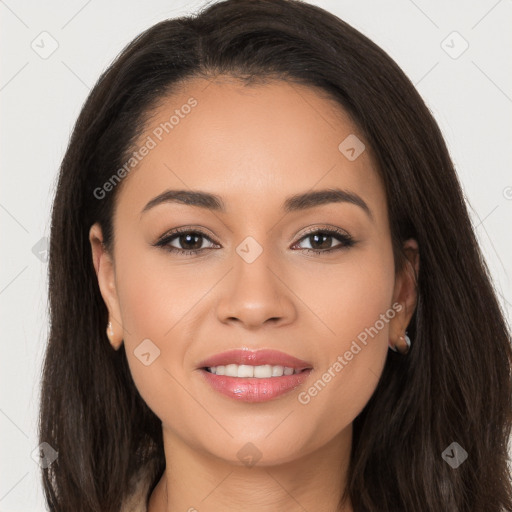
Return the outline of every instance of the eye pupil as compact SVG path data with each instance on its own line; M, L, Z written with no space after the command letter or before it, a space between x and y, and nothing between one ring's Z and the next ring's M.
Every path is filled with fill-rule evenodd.
M313 238L315 242L315 244L317 243L319 238L322 238L331 241L329 240L333 237L331 235L321 234L315 234L310 237ZM325 240L319 244L321 246L320 247L313 247L317 249L330 248L330 242L327 247L322 247L324 244L325 246ZM314 244L311 245L314 246Z
M185 246L190 243L190 239L197 238L201 241L199 243L192 244L192 247L188 246L187 249L195 250L196 249L200 249L202 244L202 236L198 234L188 233L187 234L181 235L180 235L179 239L181 246Z

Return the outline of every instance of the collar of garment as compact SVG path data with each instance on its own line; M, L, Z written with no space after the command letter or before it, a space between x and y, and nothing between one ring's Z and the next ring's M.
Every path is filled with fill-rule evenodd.
M147 512L148 504L150 496L150 490L158 469L158 460L154 458L141 467L132 477L130 481L128 494L125 496L120 509L123 512Z

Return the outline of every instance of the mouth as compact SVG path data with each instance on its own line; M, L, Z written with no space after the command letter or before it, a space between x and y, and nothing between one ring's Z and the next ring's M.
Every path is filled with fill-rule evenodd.
M235 377L258 377L263 374L267 377L287 375L307 369L311 369L312 365L308 362L277 350L263 349L255 351L243 348L232 350L217 354L206 359L199 363L198 369L206 369L212 373L223 372L229 371L227 375ZM279 375L281 367L283 369L283 373ZM272 374L268 375L269 367ZM237 375L240 370L242 375ZM249 375L252 370L253 374Z
M229 377L266 379L292 375L301 373L311 368L296 368L279 365L257 365L259 366L247 365L229 364L227 365L223 365L201 368L204 370L215 375L221 375Z
M289 393L304 383L314 368L311 364L279 351L269 350L250 351L246 349L241 349L218 354L202 362L198 368L204 380L213 390L233 399L246 402L263 402L275 399Z

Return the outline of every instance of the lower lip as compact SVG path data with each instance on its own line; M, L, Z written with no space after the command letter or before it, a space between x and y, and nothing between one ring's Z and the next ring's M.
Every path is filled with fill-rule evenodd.
M300 373L286 376L266 378L248 378L232 377L213 374L203 369L200 370L207 382L211 385L213 389L231 398L242 401L249 402L263 402L271 400L284 394L300 386L308 377L312 369L305 370Z

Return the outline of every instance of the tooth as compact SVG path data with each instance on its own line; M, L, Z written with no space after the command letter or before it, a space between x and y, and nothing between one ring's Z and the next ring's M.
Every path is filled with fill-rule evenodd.
M284 367L280 365L261 365L257 366L247 365L227 364L229 365L221 365L207 368L212 374L230 376L228 377L251 378L253 377L258 378L262 378L279 377L284 375L286 376L300 373L300 370L288 367Z
M234 364L230 364L225 366L225 375L227 376L234 377L238 377L238 365Z
M283 375L284 367L282 366L277 365L272 367L272 377L279 377Z
M255 366L254 369L254 377L263 378L270 378L272 375L272 366L270 365L261 365L259 366Z
M238 371L237 376L240 377L253 377L254 373L254 367L249 365L239 365L238 367Z

